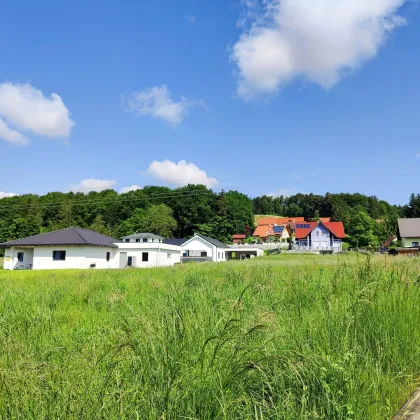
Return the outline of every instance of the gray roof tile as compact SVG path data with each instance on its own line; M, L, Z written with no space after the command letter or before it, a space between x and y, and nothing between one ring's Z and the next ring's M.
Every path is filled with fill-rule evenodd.
M73 246L96 246L117 248L116 242L119 242L115 239L90 230L72 227L70 228L64 229L42 234L7 242L0 244L0 247L23 246L62 246L66 245Z
M398 229L401 237L404 238L420 238L420 218L408 218L404 219L399 219L398 222Z

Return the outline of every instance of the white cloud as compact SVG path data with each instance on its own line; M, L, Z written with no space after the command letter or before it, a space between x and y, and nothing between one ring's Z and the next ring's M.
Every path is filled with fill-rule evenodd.
M20 84L4 83L0 85L0 115L10 124L22 130L29 131L41 136L52 137L69 137L72 128L74 124L70 117L70 113L64 104L60 96L54 93L49 98L44 96L41 90L35 88L29 84ZM21 143L23 137L21 134ZM10 131L8 136L11 136Z
M186 15L186 19L189 23L194 24L196 23L196 17L192 15L188 15L187 17Z
M304 178L304 176L299 174L293 173L292 176L293 180L298 181L302 181Z
M251 20L251 27L244 31L232 49L231 58L239 69L237 94L245 100L249 100L259 95L276 93L282 86L300 76L325 88L329 88L339 82L348 72L356 69L369 60L375 57L391 32L406 22L398 14L398 10L407 0L333 0L259 0L257 8L257 1L244 1L248 8L245 16Z
M122 102L123 109L127 112L133 112L140 116L152 116L150 117L161 119L175 126L183 122L186 117L187 117L189 108L200 105L204 107L204 102L191 99L182 96L179 101L174 101L171 97L171 93L166 85L160 85L141 91L133 92L127 96L123 97Z
M1 191L0 192L0 199L10 197L18 196L18 194L14 193L8 193Z
M417 153L416 156L416 158L420 158L420 153Z
M298 193L298 191L296 187L292 187L288 188L287 187L285 188L280 188L273 192L270 192L266 194L267 196L278 197L282 196L285 197L289 197Z
M0 138L1 138L13 144L23 145L28 144L28 140L25 136L18 132L10 128L6 122L1 118L0 119Z
M122 188L120 192L122 194L129 193L127 192L139 190L141 189L141 187L137 185L133 185L131 186L127 186Z
M209 177L205 171L201 169L193 163L188 163L184 160L182 160L177 163L167 160L161 161L163 162L154 161L150 164L147 172L155 178L177 186L184 186L190 184L198 184L207 186L209 188L215 187L218 183L217 179L213 177Z
M95 191L99 192L104 190L113 188L117 184L117 180L103 180L90 178L82 180L79 184L70 186L71 191L76 192L82 192L87 193L91 191Z

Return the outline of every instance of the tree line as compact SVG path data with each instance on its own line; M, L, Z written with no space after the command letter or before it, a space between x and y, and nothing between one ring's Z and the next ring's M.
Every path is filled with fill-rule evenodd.
M288 197L278 197L264 196L252 198L238 191L223 191L217 193L201 185L190 185L174 189L157 186L147 186L140 190L120 194L113 190L106 190L101 192L79 193L64 193L54 192L39 196L31 194L0 199L0 243L11 240L73 226L87 228L117 238L139 231L147 231L167 237L189 237L197 232L228 242L234 233L243 233L252 234L254 227L254 215L259 214L286 216L302 216L306 218L329 217L336 221L343 221L348 236L347 241L354 246L378 245L396 232L396 225L398 217L420 217L420 194L412 195L407 206L394 206L374 196L366 196L362 194L298 194Z

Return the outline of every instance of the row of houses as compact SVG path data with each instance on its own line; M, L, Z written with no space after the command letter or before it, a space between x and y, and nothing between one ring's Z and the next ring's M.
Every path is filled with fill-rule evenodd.
M342 250L342 243L346 236L343 223L341 222L332 222L330 218L320 218L316 221L309 219L306 220L302 217L289 218L287 217L266 217L258 220L258 224L253 234L253 239L263 242L276 242L285 246L289 246L293 249L315 251L327 251L338 252ZM397 223L397 233L386 241L382 246L387 247L396 241L400 239L402 248L420 248L420 218L400 218ZM244 235L233 235L233 243L244 243L247 237Z
M266 242L277 242L281 245L288 246L298 250L338 252L342 251L342 242L345 238L344 226L342 222L332 222L330 218L321 218L316 221L302 217L266 217L258 220L257 226L253 234L253 238L257 241ZM234 235L233 240L236 243L245 241L247 235Z
M216 239L197 234L188 239L168 239L149 233L138 233L124 237L119 240L89 230L73 227L44 234L37 235L0 244L0 248L5 248L4 269L8 270L23 269L85 269L90 268L113 269L132 267L143 268L171 266L181 262L187 262L191 261L202 262L206 261L221 262L233 259L242 259L264 255L261 249L229 247Z

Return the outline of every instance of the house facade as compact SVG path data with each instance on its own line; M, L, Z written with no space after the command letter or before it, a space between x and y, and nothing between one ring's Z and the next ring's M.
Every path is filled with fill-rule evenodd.
M114 269L130 267L142 268L164 266L170 266L180 262L181 258L181 250L179 246L165 244L158 242L125 243L89 230L77 228L69 228L44 234L16 240L0 244L0 247L5 248L4 269L12 270L19 269L32 269L36 270L49 269L86 269L90 268L105 269Z
M122 237L122 242L127 243L163 243L164 239L163 237L150 233L137 233L130 235Z
M246 240L246 234L233 234L232 237L232 242L235 244L241 244L245 242Z
M285 218L269 217L267 218L263 218L258 220L258 225L253 233L253 237L261 240L265 242L269 242L276 241L285 244L287 244L289 238L291 233L289 226L292 223L298 222L305 219L303 217L295 218Z
M296 223L295 230L294 249L299 250L334 252L342 252L342 242L345 237L344 227L342 222L304 222L302 223Z
M420 247L420 218L409 218L405 219L398 219L398 237L401 241L402 247L407 248L416 247Z
M181 261L184 262L192 261L201 262L209 261L218 262L222 262L227 260L227 251L229 247L216 239L199 234L195 234L192 238L184 241L181 246L182 250L182 256Z

